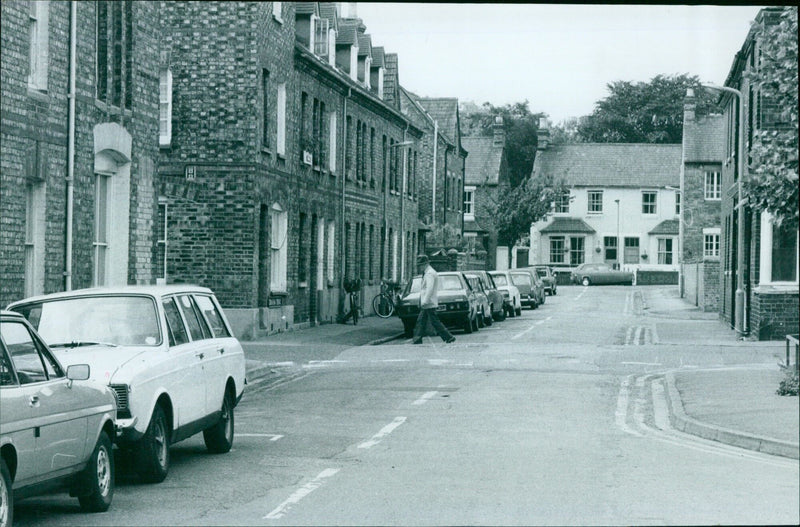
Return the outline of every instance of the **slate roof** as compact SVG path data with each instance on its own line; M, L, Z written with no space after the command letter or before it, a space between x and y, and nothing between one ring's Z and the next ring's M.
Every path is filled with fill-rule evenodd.
M462 146L469 154L466 159L465 174L465 185L484 185L488 184L495 185L499 184L499 178L503 152L503 147L494 145L494 138L490 136L486 137L462 137Z
M691 121L684 122L685 162L722 162L724 157L725 131L724 117L720 115L711 115Z
M336 8L336 4L333 2L319 2L319 16L330 20L332 27L335 26L337 18Z
M596 232L593 228L580 218L555 217L552 222L540 231L542 233L592 233Z
M415 100L438 122L440 132L447 138L449 142L455 145L458 134L458 98L424 98L420 97Z
M674 219L665 220L660 223L649 232L649 234L654 235L679 235L679 225L678 220Z
M295 2L295 14L306 15L316 14L316 2Z
M680 182L680 172L682 149L681 144L625 144L603 143L550 144L546 150L537 152L533 170L533 177L550 176L564 180L568 186L640 187L647 186L678 186Z
M384 56L384 47L380 46L372 47L372 67L385 67Z
M358 54L360 56L369 56L371 51L371 36L366 34L362 34L358 36L358 45L359 49Z
M357 28L358 24L354 21L340 19L339 24L339 31L336 37L336 45L351 45L356 43L358 38Z

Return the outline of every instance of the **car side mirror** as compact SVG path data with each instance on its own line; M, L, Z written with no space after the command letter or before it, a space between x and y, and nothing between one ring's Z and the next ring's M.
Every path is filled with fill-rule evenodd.
M66 373L68 379L72 381L77 380L88 380L90 377L90 366L86 364L69 365Z

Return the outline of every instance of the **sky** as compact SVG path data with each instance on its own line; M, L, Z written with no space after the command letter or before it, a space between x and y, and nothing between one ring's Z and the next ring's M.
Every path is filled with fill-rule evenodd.
M554 124L568 118L591 114L597 102L608 95L607 84L617 81L647 82L657 75L696 74L703 82L721 85L725 81L735 54L741 47L760 6L748 6L490 4L358 3L354 6L372 38L373 46L383 46L387 53L397 53L400 84L422 97L457 97L460 102L491 103L496 106L528 100L531 112L546 112Z

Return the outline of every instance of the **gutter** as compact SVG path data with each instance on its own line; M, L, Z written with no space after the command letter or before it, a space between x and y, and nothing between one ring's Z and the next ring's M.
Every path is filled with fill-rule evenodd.
M69 68L68 120L67 171L66 183L65 256L64 287L66 291L72 290L73 228L74 202L74 175L75 153L75 120L76 74L77 64L76 57L77 23L77 3L73 0L70 4L70 27Z

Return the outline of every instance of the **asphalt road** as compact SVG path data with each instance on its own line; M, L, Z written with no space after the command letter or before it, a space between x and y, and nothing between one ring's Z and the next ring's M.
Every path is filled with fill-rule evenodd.
M582 525L635 524L798 524L799 462L729 447L676 432L666 423L662 373L669 368L774 363L773 356L741 346L723 350L702 340L703 324L645 316L641 296L634 287L563 287L544 306L471 335L456 333L457 343L449 345L431 337L420 347L405 341L346 349L328 360L304 364L304 375L271 389L250 389L236 411L236 437L233 451L224 455L207 454L200 435L172 447L172 468L165 483L143 486L121 465L114 503L107 514L81 514L74 499L61 495L32 498L17 504L17 525L325 525L539 524Z

